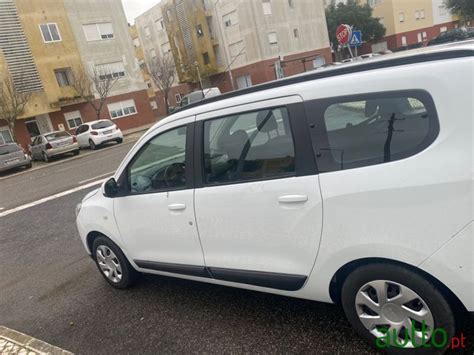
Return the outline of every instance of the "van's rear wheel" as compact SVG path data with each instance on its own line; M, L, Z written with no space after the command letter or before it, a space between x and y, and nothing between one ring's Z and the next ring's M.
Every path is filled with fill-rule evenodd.
M375 347L382 348L392 353L413 351L414 347L421 347L424 343L427 347L418 349L433 352L446 348L455 331L455 320L452 308L443 294L429 281L421 275L407 268L398 265L377 263L359 267L351 272L344 282L341 295L342 305L349 321L358 333Z
M93 256L97 266L102 275L109 284L116 288L123 289L130 287L135 282L138 273L132 267L119 247L109 239L105 237L97 237L93 243Z

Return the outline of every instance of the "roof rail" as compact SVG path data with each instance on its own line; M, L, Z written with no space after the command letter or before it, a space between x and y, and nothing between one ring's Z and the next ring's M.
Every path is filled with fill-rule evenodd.
M179 108L174 112L181 112L192 108L201 106L206 104L261 91L309 81L325 78L372 70L425 62L474 56L474 50L470 49L456 49L447 51L422 53L420 54L383 60L372 60L355 65L340 66L326 70L317 71L298 75L265 83L246 88L233 91L192 103L186 106Z

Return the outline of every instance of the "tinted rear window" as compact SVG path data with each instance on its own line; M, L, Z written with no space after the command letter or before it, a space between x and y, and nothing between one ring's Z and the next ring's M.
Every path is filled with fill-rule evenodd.
M6 155L11 153L20 151L21 149L19 146L15 145L3 145L5 146L0 146L0 155Z
M66 132L53 132L55 133L50 133L46 135L45 136L45 137L49 142L52 141L59 139L61 139L71 136Z
M101 129L113 126L114 124L113 122L109 121L100 121L102 122L98 122L91 125L92 129Z

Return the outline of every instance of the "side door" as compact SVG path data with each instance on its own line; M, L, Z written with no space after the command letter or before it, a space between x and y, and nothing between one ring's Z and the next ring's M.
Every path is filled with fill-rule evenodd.
M43 137L41 136L37 136L34 140L31 148L32 156L36 159L42 159L42 149L41 149L43 145Z
M89 145L88 142L88 137L89 137L88 133L89 127L87 124L84 124L77 128L76 133L76 138L80 146L81 147L85 147Z
M159 133L144 144L130 161L119 179L120 184L127 184L128 192L125 196L114 198L114 211L117 224L129 255L137 266L144 269L202 276L206 276L202 251L197 231L194 212L193 150L194 116L165 125Z
M196 127L196 149L200 148L195 166L198 179L195 195L196 216L207 267L214 278L227 281L285 290L297 290L302 288L315 262L322 230L322 203L318 176L303 106L300 97L294 96L234 107L197 116Z

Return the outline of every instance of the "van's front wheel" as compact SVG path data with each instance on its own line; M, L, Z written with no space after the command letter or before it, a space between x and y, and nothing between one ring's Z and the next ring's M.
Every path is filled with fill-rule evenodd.
M348 319L359 334L377 348L385 350L391 353L403 353L413 351L413 347L428 352L439 352L446 348L455 331L455 321L452 308L444 296L431 282L421 275L407 268L398 265L377 263L359 267L351 272L344 282L341 293L342 305Z
M93 256L97 266L102 275L110 285L116 288L123 289L130 287L135 282L138 273L130 264L123 253L118 246L109 239L101 236L96 238L93 243Z

